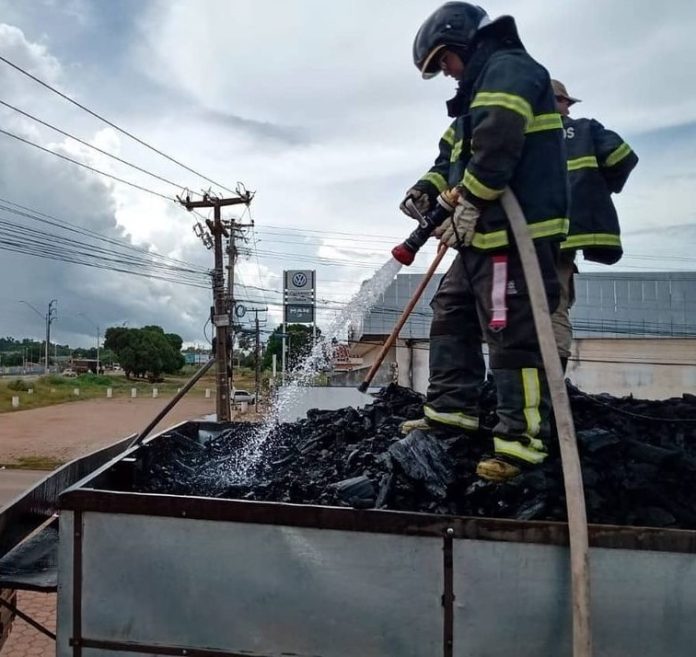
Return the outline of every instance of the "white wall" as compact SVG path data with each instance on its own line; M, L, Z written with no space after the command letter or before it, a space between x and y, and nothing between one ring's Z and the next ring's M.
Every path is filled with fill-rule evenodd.
M632 394L636 397L650 399L662 399L688 393L696 394L696 339L664 338L588 338L574 341L567 371L568 378L584 391L591 393L607 392L617 397ZM398 340L395 356L399 367L399 383L423 393L427 391L429 372L429 343ZM389 360L393 360L394 356L390 353Z
M618 397L632 394L637 398L662 399L688 393L696 394L696 340L675 338L617 338L595 339L588 338L574 341L567 376L581 389L591 393L607 392Z

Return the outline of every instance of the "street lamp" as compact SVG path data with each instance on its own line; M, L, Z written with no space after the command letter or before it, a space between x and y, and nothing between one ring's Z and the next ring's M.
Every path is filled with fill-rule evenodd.
M100 372L100 326L92 320L89 316L84 313L77 313L95 326L97 331L97 374L101 373Z
M49 373L49 355L50 333L50 328L52 323L57 317L57 299L51 299L48 305L48 312L44 315L30 303L24 300L18 300L18 302L25 304L46 321L45 363L45 372Z

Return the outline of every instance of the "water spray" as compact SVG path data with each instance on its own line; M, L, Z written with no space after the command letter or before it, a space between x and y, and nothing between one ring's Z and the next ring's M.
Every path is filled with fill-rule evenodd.
M411 198L407 199L406 206L413 217L418 220L419 226L400 244L393 248L391 252L394 260L405 266L409 266L414 260L417 253L431 236L435 229L441 225L452 214L458 198L458 193L456 189L451 189L440 194L434 207L425 214L421 213ZM359 391L365 393L389 351L395 342L401 330L441 262L447 250L446 246L440 245L436 256L402 313L368 373L363 381L358 387Z

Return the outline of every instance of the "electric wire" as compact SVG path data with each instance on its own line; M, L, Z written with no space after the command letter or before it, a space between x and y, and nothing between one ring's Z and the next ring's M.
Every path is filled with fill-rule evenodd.
M0 128L0 133L15 139L19 141L71 163L139 190L161 198L169 202L176 202L176 200L158 192L147 188L133 182L129 181L86 164L50 149L42 146L32 141L6 130Z
M0 60L24 75L101 121L145 147L149 149L173 163L213 185L231 193L235 193L230 189L206 176L153 146L94 111L85 106L41 79L35 76L3 56L0 56Z
M158 260L149 252L137 255L112 248L106 248L92 242L86 242L45 230L40 230L10 222L0 218L0 249L11 252L46 258L73 264L84 265L106 270L152 278L172 283L178 283L208 289L209 271L193 267L185 266L165 260ZM9 208L11 212L39 220L43 219ZM130 245L116 242L116 246L120 249ZM65 226L59 225L60 230L66 230ZM70 229L74 232L80 232L76 229ZM0 204L0 210L4 209Z
M0 198L0 210L31 219L37 222L56 227L67 232L71 232L113 245L122 249L145 255L150 259L157 260L176 266L179 270L207 274L208 270L203 269L191 263L159 254L118 239L106 237L98 233L71 223L37 211L32 211L28 208L11 203L18 207L24 207L28 212L22 211L2 205L8 201ZM52 235L50 232L45 234Z
M100 269L134 275L146 278L158 279L167 282L205 289L209 289L209 286L186 281L178 278L166 277L146 272L142 272L111 266L103 266L94 262L88 262L77 259L69 259L56 255L31 253L19 245L14 245L3 240L0 240L0 250L24 254L27 254L59 261L83 265Z
M119 157L92 144L33 115L9 103L0 99L0 104L42 125L87 147L118 162L128 166L138 171L177 188L181 191L187 187L181 185Z
M81 255L92 259L111 260L119 264L129 264L157 269L189 277L193 276L197 278L203 276L206 272L179 267L138 256L134 256L111 249L106 249L97 245L80 241L55 234L26 227L18 230L16 224L0 219L0 231L4 237L17 239L19 244L28 247L35 247L38 252L61 252L66 254ZM51 237L51 241L46 240L47 235Z

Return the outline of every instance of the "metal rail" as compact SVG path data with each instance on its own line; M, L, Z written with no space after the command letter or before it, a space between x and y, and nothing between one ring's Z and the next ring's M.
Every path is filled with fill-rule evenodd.
M206 362L180 390L165 406L146 427L128 446L131 447L140 444L149 434L154 428L169 412L185 395L195 384L216 362L216 358L212 358Z

